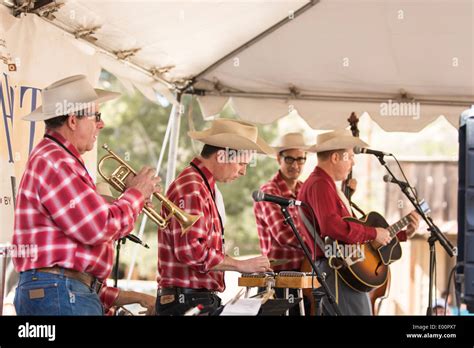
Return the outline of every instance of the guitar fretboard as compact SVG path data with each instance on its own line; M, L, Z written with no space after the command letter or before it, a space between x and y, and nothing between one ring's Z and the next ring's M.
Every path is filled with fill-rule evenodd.
M394 224L389 227L388 230L392 238L398 233L405 227L410 223L410 221L407 215Z

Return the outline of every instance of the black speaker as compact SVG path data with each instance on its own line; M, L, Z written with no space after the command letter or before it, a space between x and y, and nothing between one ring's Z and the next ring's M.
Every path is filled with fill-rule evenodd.
M474 313L474 104L472 108L463 112L460 118L459 137L459 157L458 210L458 235L457 278L457 290L461 292L463 302L466 303L469 311Z

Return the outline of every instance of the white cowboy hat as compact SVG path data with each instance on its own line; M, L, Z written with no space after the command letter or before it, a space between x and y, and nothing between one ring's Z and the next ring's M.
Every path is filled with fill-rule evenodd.
M307 151L310 147L310 145L305 143L303 135L300 133L287 133L280 138L278 142L278 145L273 146L273 147L277 153L290 149L299 149L305 151Z
M65 115L86 109L93 109L96 103L101 103L118 97L120 93L106 91L99 89L94 89L87 79L85 75L74 75L55 82L42 90L42 105L29 114L23 117L22 120L33 121L38 121L47 120L59 116Z
M217 119L212 122L211 128L201 131L189 131L188 134L191 138L202 142L209 145L237 150L254 150L262 154L274 155L274 150L262 139L258 135L258 128L254 125L250 123L228 119Z
M337 130L319 134L317 137L317 144L310 147L308 151L313 152L321 152L333 150L346 149L357 147L368 147L368 144L363 141L359 138L353 136L349 130Z

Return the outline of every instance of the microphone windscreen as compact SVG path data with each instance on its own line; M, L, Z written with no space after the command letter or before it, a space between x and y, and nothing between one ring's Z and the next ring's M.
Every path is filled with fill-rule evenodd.
M263 192L261 191L254 191L252 194L253 200L256 202L258 202L262 200L263 198Z
M362 153L362 149L358 146L356 146L353 148L354 154L358 154Z
M392 176L388 174L387 174L383 176L383 181L388 183L389 182L393 181L392 180Z

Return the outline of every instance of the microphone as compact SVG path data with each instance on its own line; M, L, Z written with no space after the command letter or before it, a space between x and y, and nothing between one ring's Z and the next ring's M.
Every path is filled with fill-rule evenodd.
M355 154L370 154L374 155L378 157L389 156L394 156L390 153L382 152L383 151L374 150L366 148L363 148L356 146L353 150Z
M388 174L387 174L383 176L383 181L388 183L388 182L397 184L403 187L410 187L410 186L407 182L401 181L400 181L392 176Z
M149 249L149 246L145 243L139 238L136 236L132 234L130 234L125 237L126 238L133 242L141 245L148 249Z
M267 194L262 191L255 191L251 194L255 202L265 201L266 202L275 203L281 206L298 206L302 205L302 202L297 200L292 199L288 199L283 197Z

